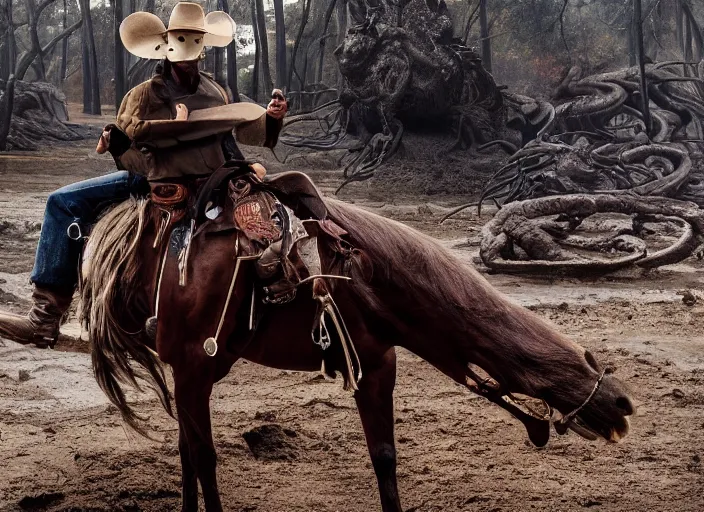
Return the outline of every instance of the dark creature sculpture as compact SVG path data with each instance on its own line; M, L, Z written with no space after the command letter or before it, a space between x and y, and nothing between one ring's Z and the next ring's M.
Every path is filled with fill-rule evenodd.
M609 271L633 265L650 268L683 260L692 255L704 240L704 231L701 223L704 213L695 206L704 206L704 167L701 162L704 145L704 61L698 64L671 62L647 65L646 70L651 106L652 126L646 127L642 110L638 68L630 68L580 79L581 71L578 67L572 69L555 93L555 106L516 95L508 96L520 108L520 114L511 120L516 128L533 128L536 135L519 149L507 141L493 142L511 153L507 161L487 183L479 202L492 201L503 209L484 231L481 255L486 266L503 271L542 271L558 269L572 271ZM633 226L608 235L587 240L580 236L585 218L598 213L633 215ZM642 237L645 222L663 225L680 232L679 238L666 250L649 251ZM614 258L586 258L583 252L588 251L622 253ZM564 224L549 218L560 214ZM448 217L464 209L471 204L455 209ZM568 249L580 249L580 255Z
M476 52L453 41L451 20L444 2L412 0L400 4L378 0L352 0L349 6L354 24L335 53L345 85L337 101L325 104L312 113L291 117L286 124L287 132L280 139L283 144L320 150L324 149L345 148L351 150L345 169L345 184L370 178L376 169L398 150L405 127L432 126L442 130L455 130L457 135L453 148L461 144L471 146L488 142L496 138L504 124L505 114L502 94L489 73L484 69ZM290 130L294 124L313 120L323 128L314 135L293 135ZM354 136L359 141L348 146L348 136Z

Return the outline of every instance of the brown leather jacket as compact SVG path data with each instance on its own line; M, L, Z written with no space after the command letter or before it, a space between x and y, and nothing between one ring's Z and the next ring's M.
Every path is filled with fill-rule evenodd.
M130 90L122 101L115 124L106 126L111 129L109 149L119 168L146 176L151 181L178 178L191 175L208 175L220 167L231 156L223 153L223 141L232 137L233 129L238 142L249 145L272 147L276 144L282 123L268 116L265 109L253 103L239 103L229 104L226 92L206 74L201 73L196 91L190 94L163 75L158 75ZM179 102L185 104L189 111L189 120L175 120L176 106Z

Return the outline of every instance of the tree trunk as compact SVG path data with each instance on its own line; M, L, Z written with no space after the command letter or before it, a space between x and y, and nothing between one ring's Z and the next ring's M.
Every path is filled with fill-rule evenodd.
M229 87L233 102L239 102L240 99L238 87L237 64L237 57L236 53L237 49L237 39L236 34L233 34L233 42L226 47L226 54L227 86ZM220 0L221 9L225 12L229 13L230 11L227 0Z
M481 41L482 59L484 67L488 72L492 73L492 64L491 41L489 37L489 33L487 11L487 6L488 0L480 0L480 35Z
M269 95L273 87L269 63L268 38L263 0L255 0L256 10L256 20L258 27L257 33L258 37L257 43L260 47L261 65L263 83L265 90L265 94Z
M126 70L130 69L132 65L133 65L141 59L126 51L126 50L122 44L119 45L123 47L123 59L125 71ZM135 0L129 0L129 3L127 5L127 12L124 11L124 4L125 0L110 0L113 5L118 2L122 3L123 19L132 13L136 12L137 5ZM127 91L129 88L126 81L125 87ZM151 12L153 12L153 6Z
M699 62L704 56L704 32L698 23L690 5L686 0L682 0L682 4L681 8L686 22L689 21L690 31L690 37L688 42L689 50L692 54L692 61Z
M14 100L15 79L15 75L11 74L6 84L4 94L0 103L0 151L6 150L7 144L7 139L11 125Z
M629 62L629 67L633 67L637 65L638 61L637 56L637 47L636 38L637 38L635 26L635 18L634 7L632 3L628 8L630 12L630 18L631 22L625 27L626 31Z
M23 53L16 65L15 76L17 80L23 80L24 76L34 60L37 54L32 47L30 50ZM70 36L76 30L81 27L83 20L81 19L56 36L40 50L44 54L52 51L57 44L65 38Z
M299 31L296 38L292 52L288 73L287 86L287 90L291 90L293 74L296 64L296 60L297 54L307 22L309 17L312 0L304 0L303 11L300 24Z
M90 12L90 0L80 0L83 22L83 57L85 61L83 67L84 76L84 113L95 115L101 115L100 90L96 49L91 15ZM86 85L89 91L85 90ZM85 75L87 71L87 80Z
M226 85L225 83L223 71L224 63L224 52L223 48L219 47L213 47L213 79L220 85L224 87Z
M12 0L4 0L2 5L3 15L7 24L2 40L2 45L0 45L0 79L7 81L11 75L15 72L16 61L15 48L15 40L13 24L14 24L13 13Z
M328 38L328 28L337 0L329 0L329 4L325 13L323 28L320 43L320 51L318 67L317 83L323 83L323 71L325 51L326 42Z
M283 2L283 0L273 0L274 8L276 31L275 45L276 49L276 79L277 87L283 87L285 83L287 62L286 63L287 51L285 25Z
M114 68L115 84L115 100L116 112L118 111L123 98L127 91L125 72L125 54L124 47L121 40L119 32L120 25L124 17L122 0L113 0L114 18Z
M338 30L337 45L341 45L344 40L347 32L348 22L347 0L340 0L337 4L337 28Z
M91 93L90 70L90 54L88 46L88 38L86 35L86 28L84 23L81 33L81 60L82 74L83 96L83 113L89 114L91 111ZM81 3L81 9L83 12L83 3Z
M341 0L337 2L337 23L338 35L336 45L337 46L341 45L346 37L348 22L348 13L347 0ZM343 90L344 85L344 76L339 71L339 69L336 65L334 68L337 74L337 86L338 92Z
M226 82L224 72L224 58L225 50L220 47L213 47L213 80L224 88L226 87ZM225 11L221 0L216 0L215 3L217 10Z
M634 28L636 36L636 43L638 59L638 63L640 68L640 87L642 106L643 119L646 127L646 132L650 135L652 129L652 125L649 106L649 99L647 79L645 69L645 57L643 41L642 18L642 9L641 0L633 0L634 12Z
M61 58L59 76L59 85L63 84L63 82L66 78L67 74L68 43L68 37L63 39L62 44ZM63 0L63 28L65 31L68 27L67 21L67 0Z
M255 48L254 65L252 74L251 93L251 97L255 102L258 101L259 83L260 56L259 31L256 12L256 0L251 0L252 25L255 44Z
M684 55L684 15L682 7L680 0L676 0L675 5L675 18L676 38L678 47Z
M43 52L42 52L38 34L38 14L36 11L36 5L34 0L27 0L26 4L28 20L28 29L33 50L36 52L36 61L37 65L35 69L37 75L37 79L41 81L46 81L46 74L43 61Z

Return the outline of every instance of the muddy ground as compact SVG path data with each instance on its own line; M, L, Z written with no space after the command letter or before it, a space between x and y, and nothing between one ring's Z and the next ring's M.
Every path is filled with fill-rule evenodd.
M515 300L537 311L614 368L630 387L639 407L630 436L621 444L590 443L572 435L553 439L545 449L530 447L521 426L497 408L463 390L412 354L399 350L399 376L396 391L396 435L399 453L399 484L404 505L409 512L514 510L699 511L704 509L704 263L693 259L646 274L630 273L588 279L486 275L492 283ZM122 510L169 511L179 508L179 468L176 425L149 396L140 397L142 412L149 416L156 441L145 440L126 429L93 380L85 343L44 352L0 340L0 510L94 511ZM219 481L226 510L271 512L304 511L366 512L379 509L375 482L352 397L336 382L323 381L314 374L279 371L241 362L213 393L213 423L219 459ZM0 154L0 307L21 311L27 306L30 289L27 283L46 195L56 187L112 169L111 159L94 155L92 142L32 154ZM469 214L439 226L438 217L467 197L388 197L368 183L348 188L342 197L438 237L461 258L475 259L481 220ZM268 424L264 431L282 434L279 448L252 454L242 434ZM342 177L334 166L318 165L312 176L330 194ZM699 299L695 305L684 304L681 293L691 289ZM293 167L311 164L304 157L288 161ZM260 154L273 170L280 168L267 154ZM74 321L66 331L78 332Z

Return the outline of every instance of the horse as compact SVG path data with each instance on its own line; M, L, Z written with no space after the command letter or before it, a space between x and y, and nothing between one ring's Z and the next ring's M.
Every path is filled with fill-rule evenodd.
M310 180L301 173L284 173L264 184L250 174L229 180L229 191L240 191L239 197L260 202L263 217L279 225L281 209L273 204L281 200L303 216L316 212L339 227L349 250L346 258L322 243L319 256L325 274L338 270L351 279L330 280L330 290L360 362L361 379L345 379L354 394L378 487L382 512L402 512L397 484L393 394L396 376L396 347L402 347L421 357L448 377L508 411L524 425L532 442L540 447L548 442L552 419L559 434L571 429L586 438L617 442L629 432L629 417L636 411L624 384L599 365L594 356L536 315L503 297L468 263L462 261L435 240L407 226L338 200L322 197ZM182 473L182 511L198 511L198 481L207 512L223 510L216 478L216 456L211 429L210 398L214 383L225 377L238 358L285 370L317 371L327 353L311 340L311 326L318 311L311 281L300 284L292 301L260 307L255 259L241 257L250 242L230 219L234 202L214 221L206 221L192 232L175 226L168 237L150 199L133 198L109 210L95 225L87 242L82 284L82 315L91 340L94 374L100 386L131 427L149 435L125 396L123 385L143 386L146 381L157 393L168 412L174 414L163 365L171 366ZM545 403L552 416L521 405L519 394ZM197 212L185 215L182 225L193 227L202 222ZM185 238L188 242L186 264L183 260ZM160 258L159 244L168 246Z

